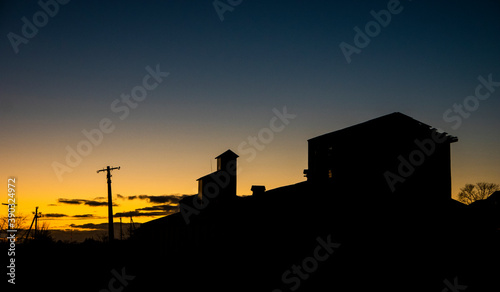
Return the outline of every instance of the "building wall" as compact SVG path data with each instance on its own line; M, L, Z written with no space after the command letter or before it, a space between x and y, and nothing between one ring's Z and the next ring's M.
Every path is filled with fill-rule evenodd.
M309 140L308 159L308 181L321 183L332 182L349 185L353 185L357 188L387 192L392 192L384 175L388 171L400 177L405 182L398 182L394 184L395 192L418 193L421 197L425 195L442 198L451 198L451 182L450 143L446 142L439 144L435 143L435 148L430 155L423 152L415 142L415 138L421 141L430 138L430 131L411 132L398 135L373 131L370 133L365 132L333 134ZM422 164L412 165L410 161L410 154L416 151L422 153L423 160ZM403 160L408 161L413 170L409 169L407 173L399 173L398 169Z
M199 184L198 188L200 200L201 198L202 200L205 195L211 202L215 200L223 200L230 199L236 197L237 182L236 169L236 158L224 160L224 159L218 161L218 165L220 166L220 170L199 179Z

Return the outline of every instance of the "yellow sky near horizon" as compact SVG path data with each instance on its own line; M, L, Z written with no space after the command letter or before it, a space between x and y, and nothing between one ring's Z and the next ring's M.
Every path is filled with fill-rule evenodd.
M117 194L124 196L148 195L153 196L193 194L197 193L197 184L196 179L215 170L215 157L229 148L237 152L237 145L226 143L207 144L205 148L185 146L186 145L165 147L165 140L157 140L160 144L136 145L127 145L114 150L111 145L105 142L94 150L88 157L84 157L80 165L74 167L71 173L65 173L61 183L51 167L53 161L63 162L65 152L63 144L41 141L39 146L20 144L5 148L14 154L1 157L2 165L8 166L0 170L0 175L5 181L4 197L0 202L7 203L7 178L16 176L16 195L17 211L31 218L36 206L40 207L39 211L45 214L64 214L69 216L49 219L41 217L55 229L71 228L70 224L102 223L107 222L107 206L70 205L58 203L58 198L70 199L94 200L100 196L106 202L107 194L106 173L95 173L106 166L103 162L108 162L110 166L121 166L120 170L113 171L112 184L113 198L118 205L113 208L114 213L133 211L140 208L155 206L145 200L117 200ZM297 139L283 135L268 145L253 160L243 154L238 160L238 195L251 195L251 185L265 185L267 190L304 181L302 172L307 166L307 136ZM477 156L479 152L471 153L472 145L467 145L469 141L460 141L451 145L452 175L452 194L454 199L465 184L483 181L496 183L500 182L495 176L498 171L491 162L499 159L497 151L485 156ZM144 217L133 218L135 222L146 222L158 217ZM98 218L87 219L70 217L70 216L92 214ZM1 212L7 213L7 206L2 206ZM226 148L219 145L231 145ZM480 173L473 169L481 169Z
M75 199L100 201L107 202L107 192L106 173L97 173L95 167L87 166L84 161L81 166L74 168L72 173L65 174L63 182L59 182L55 174L51 172L40 173L33 169L12 169L12 176L16 178L16 212L32 219L34 210L38 206L41 214L64 214L69 216L60 218L50 218L42 217L41 220L49 223L51 229L71 229L70 224L102 223L107 222L107 206L96 206L65 204L58 202L59 199L75 200ZM213 158L218 154L207 157L205 166L201 166L189 173L186 167L181 173L151 164L147 172L139 168L140 160L126 164L120 164L121 169L112 171L112 184L113 202L118 205L113 207L113 213L128 212L141 208L158 205L140 199L130 200L117 198L118 194L126 197L143 195L154 196L195 194L198 190L196 179L211 172L208 161L213 160L213 171L216 167ZM262 166L262 162L256 161L248 163L242 160L239 164L238 195L250 195L251 184L265 184L268 189L303 181L301 172L304 167L295 168L296 176L288 177L293 171L271 174L256 170ZM134 218L134 222L146 222L161 216L143 216ZM70 216L92 214L99 218L75 218ZM178 168L190 163L179 163ZM7 193L2 201L7 201Z
M107 202L107 188L105 174L84 177L91 182L77 182L71 179L66 183L46 186L42 185L43 177L34 177L29 174L16 176L16 204L17 202L16 212L28 217L28 223L32 221L34 208L39 205L39 211L43 214L64 214L69 216L58 218L51 218L41 217L42 222L47 222L51 229L79 229L70 226L70 224L82 225L88 223L100 224L108 222L107 215L107 206L96 206L64 204L57 201L61 198L71 200L77 199ZM145 194L152 196L168 195L163 190L167 188L159 184L146 183L147 187L135 186L134 181L130 182L131 176L126 174L123 168L112 177L113 199L117 206L112 207L114 213L133 211L137 209L156 205L140 199L132 200L118 198L117 194L124 196L131 196ZM453 178L453 198L456 198L460 188L466 183L473 183L482 179L478 174L476 180L469 178ZM197 192L196 180L192 179L189 187L178 184L175 195L192 194ZM244 170L239 178L238 195L251 195L250 190L246 188L253 183L244 180ZM267 181L263 183L269 189L302 181L305 180L289 181L283 178L275 184L271 184ZM145 217L134 217L134 222L143 223L162 216ZM70 216L92 214L96 218L76 218ZM2 206L5 213L8 206ZM241 185L247 186L243 190ZM120 219L115 218L115 223Z

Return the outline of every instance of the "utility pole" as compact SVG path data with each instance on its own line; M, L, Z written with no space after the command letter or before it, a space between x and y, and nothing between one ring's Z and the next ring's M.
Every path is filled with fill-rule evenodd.
M130 235L128 236L132 237L132 235L135 231L134 220L133 222L132 216L130 216L130 220L129 231Z
M112 203L111 181L111 171L117 169L118 171L121 167L115 167L111 168L110 166L106 166L108 167L97 171L97 173L105 171L107 172L107 176L108 194L108 209L109 229L109 243L113 242L114 238L113 218Z
M123 240L122 225L122 218L120 215L120 240Z
M34 239L38 238L37 237L37 228L38 218L42 217L41 212L38 212L38 208L40 208L37 206L34 213L34 217L32 221L29 229L25 236L24 241L25 239L25 241L29 239L29 235L33 226L33 222L35 224Z
M35 240L37 237L37 233L38 227L37 229L38 223L38 207L36 207L35 215L34 219L35 225L34 236Z

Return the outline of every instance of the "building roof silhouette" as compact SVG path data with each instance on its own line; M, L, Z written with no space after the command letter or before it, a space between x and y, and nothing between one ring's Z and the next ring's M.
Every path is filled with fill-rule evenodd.
M399 112L396 112L379 117L357 124L338 130L315 137L307 140L312 141L324 139L333 136L350 135L354 132L361 133L365 132L365 135L377 134L369 130L382 129L386 131L391 131L397 133L402 133L407 132L412 129L423 131L431 131L433 127L417 120L413 119L413 118ZM448 135L449 143L457 142L459 138Z
M234 158L238 158L240 156L238 155L231 150L229 148L228 150L214 158L216 159L224 157Z

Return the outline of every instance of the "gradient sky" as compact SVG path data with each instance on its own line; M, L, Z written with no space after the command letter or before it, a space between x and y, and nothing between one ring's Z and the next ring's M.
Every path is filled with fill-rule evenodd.
M343 42L354 45L355 27L361 28L374 19L370 12L386 9L390 1L243 1L220 19L211 1L71 1L60 8L27 44L20 44L16 55L8 37L11 32L22 37L23 17L31 21L41 8L36 1L1 1L0 9L0 178L17 177L18 212L29 215L37 205L42 213L69 215L49 222L53 228L67 228L70 224L101 223L106 221L107 208L59 203L59 198L102 201L107 192L105 175L95 172L108 165L122 167L113 175L113 193L124 196L190 194L197 193L196 179L215 170L215 157L229 148L238 153L238 145L268 126L276 110L287 109L295 118L251 159L251 155L239 153L238 195L248 195L252 184L264 185L269 189L305 180L301 172L307 167L307 139L397 111L459 137L459 142L452 145L453 197L467 183L482 181L500 183L500 136L500 86L456 127L443 119L443 114L455 104L463 104L466 97L475 94L479 75L500 82L500 1L401 1L402 12L392 15L390 22L348 63L339 46ZM111 119L115 130L104 137L71 173L65 173L60 182L51 166L55 161L64 164L68 146L74 149L85 137L81 131L97 128L102 118ZM158 64L161 70L170 74L124 119L110 109L112 103L142 83L148 65L154 69ZM146 200L116 200L115 212L126 212L154 205ZM69 217L93 213L95 219ZM155 217L138 217L136 221L143 222ZM5 188L1 202L8 201Z

